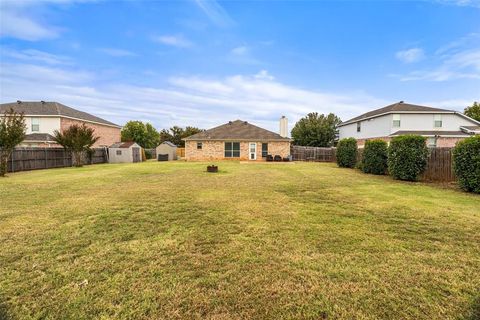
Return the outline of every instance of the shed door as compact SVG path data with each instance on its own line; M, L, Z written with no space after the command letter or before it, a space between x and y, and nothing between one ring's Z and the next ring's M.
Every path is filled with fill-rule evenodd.
M140 148L136 147L133 147L132 150L133 161L134 163L137 162L141 162Z

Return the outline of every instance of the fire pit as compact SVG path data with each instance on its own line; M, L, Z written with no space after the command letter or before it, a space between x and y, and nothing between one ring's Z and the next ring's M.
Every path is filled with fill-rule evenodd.
M211 172L213 173L218 172L218 166L214 165L209 165L211 166L207 166L207 172Z

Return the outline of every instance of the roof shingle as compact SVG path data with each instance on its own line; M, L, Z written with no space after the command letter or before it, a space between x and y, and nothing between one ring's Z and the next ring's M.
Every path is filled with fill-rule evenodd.
M348 120L338 125L341 126L356 122L360 120L377 116L383 114L387 113L400 112L455 112L452 110L442 109L410 104L400 101L400 102L389 105L385 107L374 110Z
M182 139L186 141L191 140L241 140L264 141L290 141L290 138L285 138L274 132L264 129L241 120L234 121L231 121L225 124L201 132Z
M2 114L11 109L19 113L23 113L30 116L40 115L49 116L61 116L79 119L89 122L94 122L111 126L120 127L120 126L111 122L85 112L80 111L56 102L34 101L16 101L18 102L0 104L0 113Z

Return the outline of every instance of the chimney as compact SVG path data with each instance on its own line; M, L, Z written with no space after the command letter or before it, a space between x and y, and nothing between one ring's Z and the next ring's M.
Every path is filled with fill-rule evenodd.
M285 139L288 135L288 119L284 116L282 116L280 120L280 136L284 137Z

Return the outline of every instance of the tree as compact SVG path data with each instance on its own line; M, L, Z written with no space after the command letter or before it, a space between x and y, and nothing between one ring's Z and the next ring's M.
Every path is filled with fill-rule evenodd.
M295 145L325 147L330 147L334 145L337 127L341 122L340 118L332 113L326 115L315 113L310 113L305 117L299 120L295 125L291 132Z
M57 130L54 131L54 139L57 143L61 145L68 151L72 152L74 159L74 164L77 168L83 166L82 156L83 152L91 153L91 148L96 141L98 141L99 137L94 136L94 129L88 127L84 124L80 125L74 124L62 132L60 132Z
M479 103L475 101L472 106L468 107L464 109L464 114L471 118L476 119L474 120L480 121L480 103Z
M8 159L16 146L24 140L26 131L26 126L24 116L22 113L17 113L12 109L8 110L10 111L6 111L4 115L0 121L0 177L4 177L7 171L7 165Z
M156 129L149 123L144 123L140 121L128 121L122 129L121 133L121 137L122 141L133 141L137 143L142 147L147 149L154 148L159 145L160 139L160 135Z
M176 145L180 147L184 147L185 143L182 139L184 138L200 132L202 131L201 129L194 127L188 126L184 129L178 126L174 126L169 129L163 129L160 133L160 142L169 141Z

